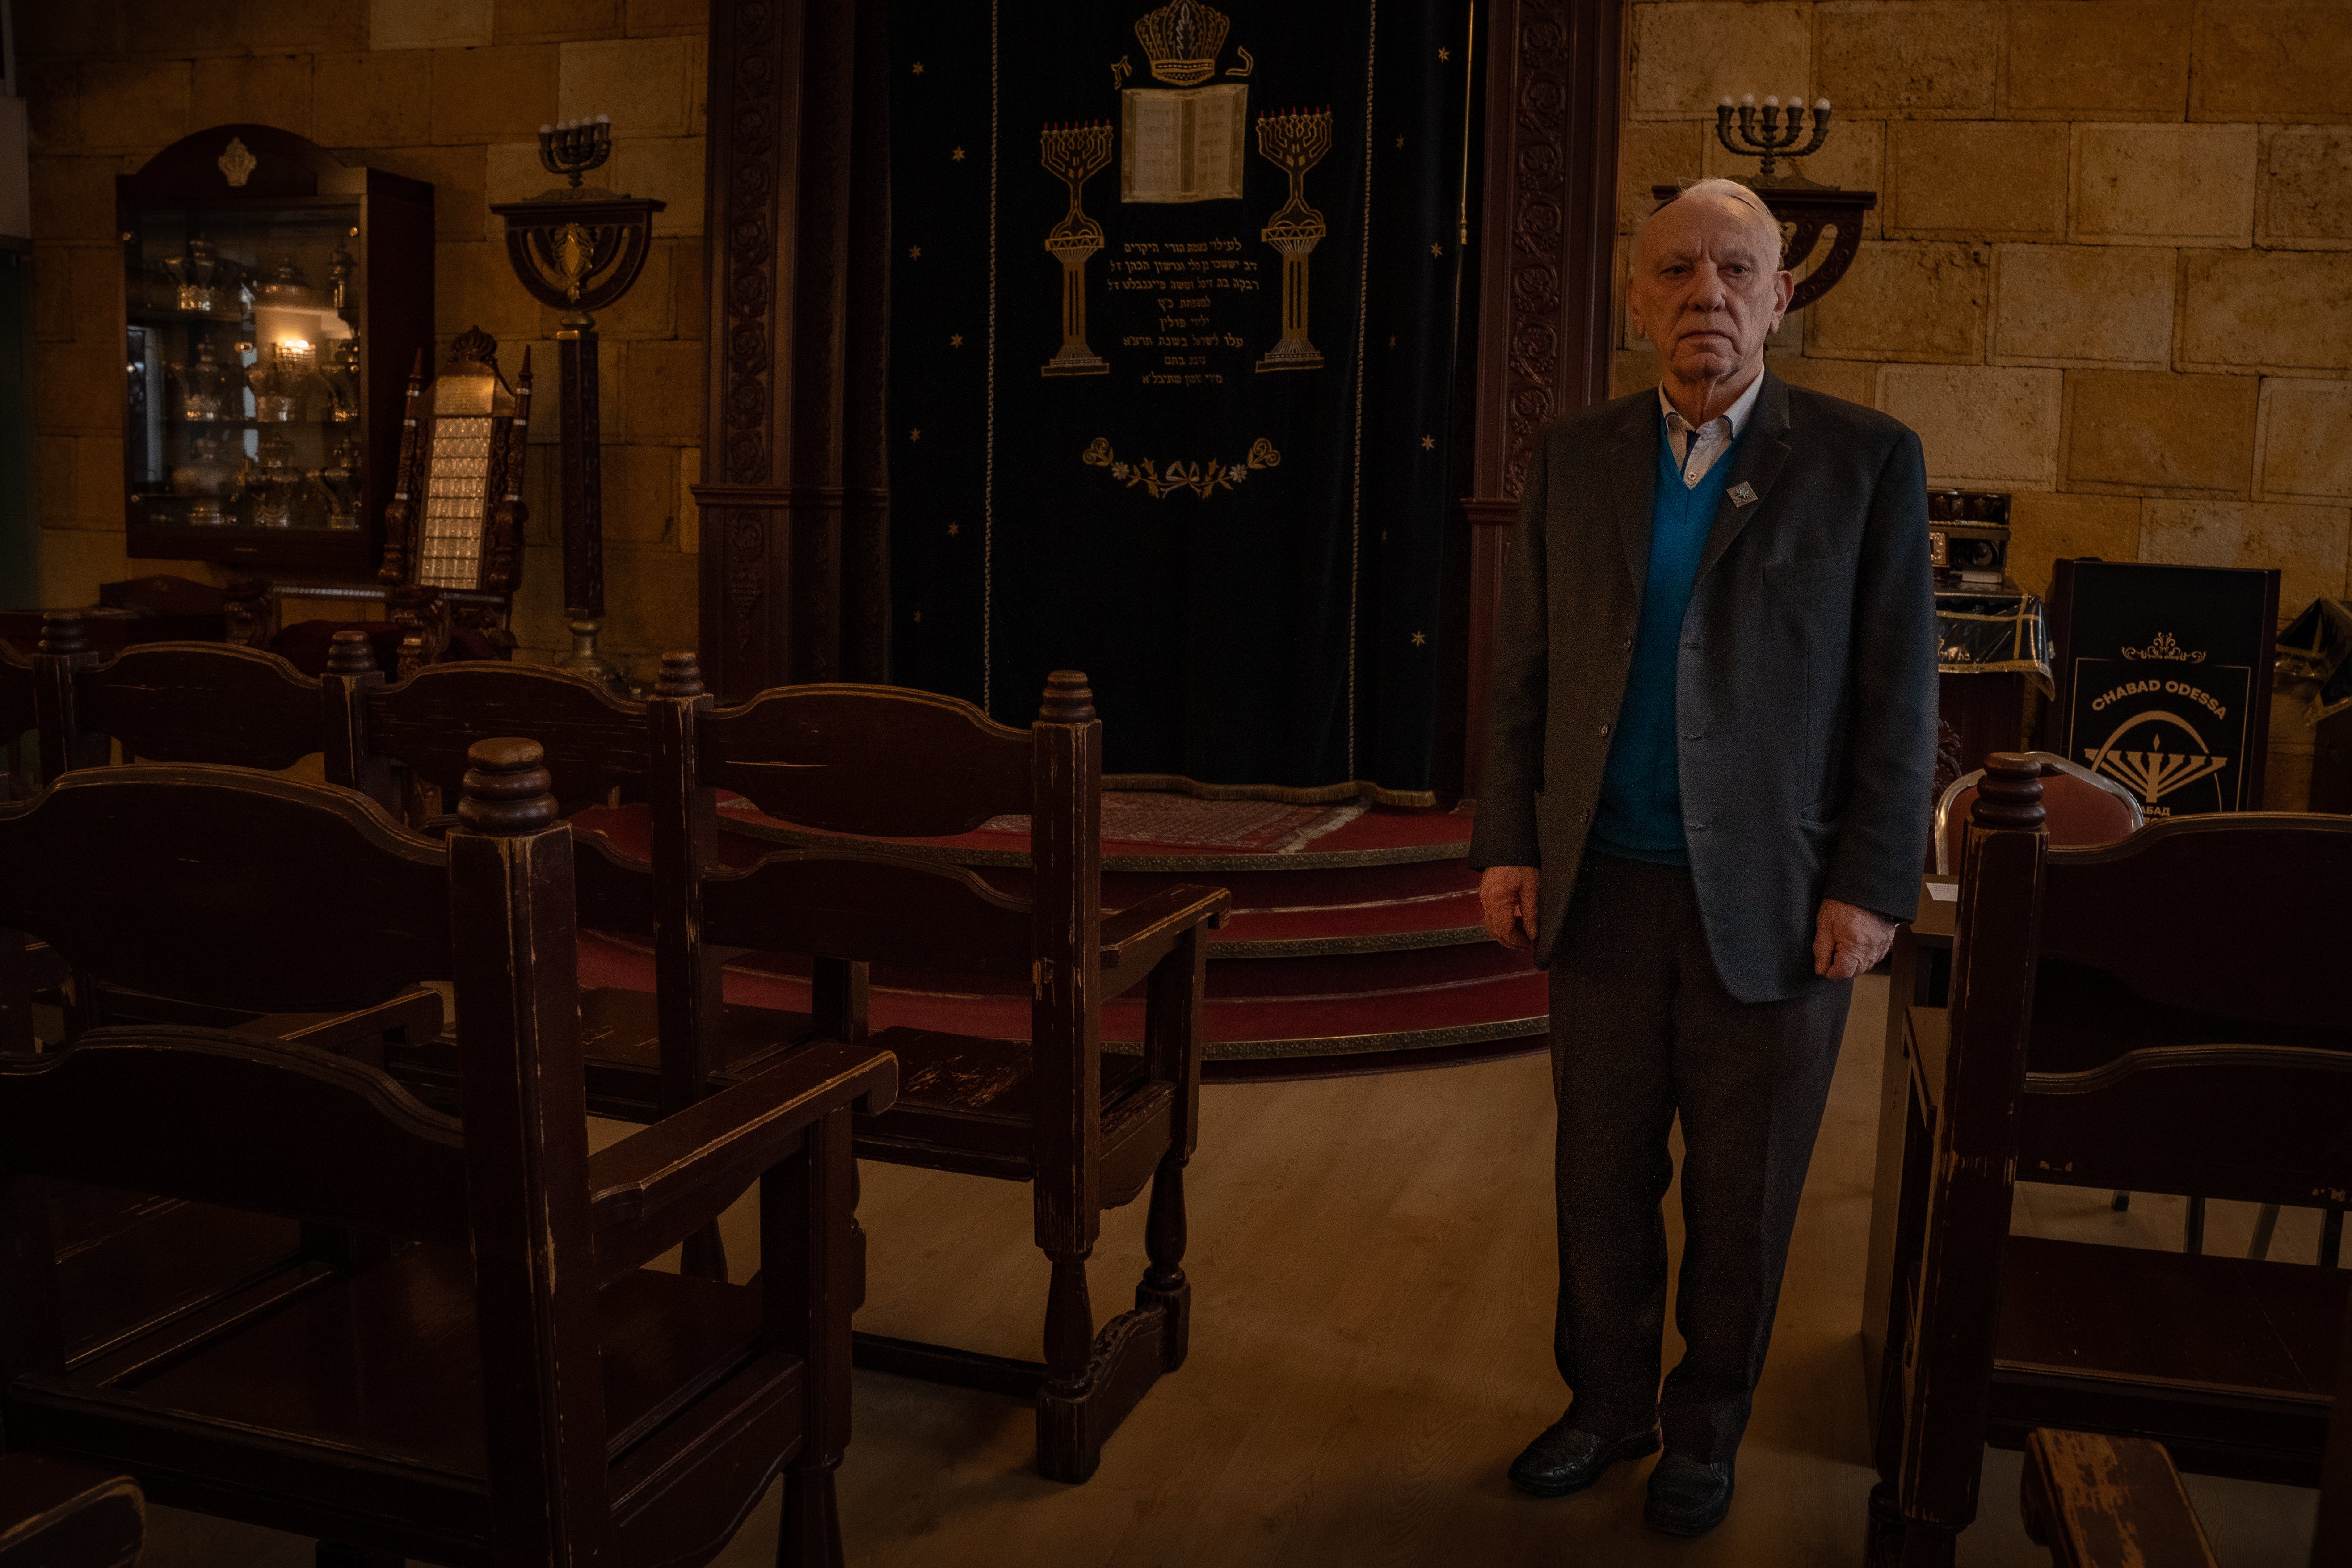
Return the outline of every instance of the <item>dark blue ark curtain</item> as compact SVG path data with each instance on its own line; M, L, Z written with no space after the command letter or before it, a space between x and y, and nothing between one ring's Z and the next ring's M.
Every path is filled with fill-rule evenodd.
M892 447L894 667L903 683L973 698L1005 722L1026 722L1048 670L1080 668L1091 676L1115 783L1306 800L1356 796L1427 805L1440 655L1450 403L1462 257L1470 0L1050 5L1040 0L907 0L894 8Z

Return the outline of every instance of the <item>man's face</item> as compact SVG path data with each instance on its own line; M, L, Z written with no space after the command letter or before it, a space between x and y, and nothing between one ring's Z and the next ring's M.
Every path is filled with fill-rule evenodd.
M1703 197L1675 202L1649 221L1640 234L1629 293L1629 310L1673 376L1686 382L1717 382L1760 358L1765 337L1778 325L1794 289L1793 276L1777 268L1777 253L1761 234L1762 223L1754 213L1728 198Z

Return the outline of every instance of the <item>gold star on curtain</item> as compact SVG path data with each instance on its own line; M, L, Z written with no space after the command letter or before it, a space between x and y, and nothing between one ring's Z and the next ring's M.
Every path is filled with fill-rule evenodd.
M961 333L950 334L950 342L951 348L960 348L964 342Z
M911 428L909 432L909 441L914 442L919 442L922 434L919 428Z
M1398 134L1394 139L1396 148L1402 149L1405 144L1406 137L1402 134Z
M1442 245L1438 243L1433 243L1430 247L1432 257L1442 257Z
M1411 641L1412 646L1416 647L1425 646L1426 640L1425 633L1420 631L1416 631L1411 634Z
M1451 57L1450 48L1442 47L1437 51L1439 59L1443 62L1450 61Z
M925 71L924 64L919 60L912 64L911 69L914 76L922 76Z
M908 256L910 259L919 258L921 252L920 245L909 246Z
M1424 436L1422 439L1422 445L1424 449L1433 450L1434 445L1433 436Z
M951 161L961 162L965 160L966 156L965 150L959 145L951 151Z
M951 523L946 526L949 536L955 537L960 533L960 524Z

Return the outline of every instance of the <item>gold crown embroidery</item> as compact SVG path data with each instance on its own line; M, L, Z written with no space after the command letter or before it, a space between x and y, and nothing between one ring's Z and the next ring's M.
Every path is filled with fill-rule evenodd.
M1216 61L1230 26L1229 17L1197 0L1173 0L1142 17L1133 26L1149 61L1152 77L1179 87L1192 87L1208 79L1215 70Z

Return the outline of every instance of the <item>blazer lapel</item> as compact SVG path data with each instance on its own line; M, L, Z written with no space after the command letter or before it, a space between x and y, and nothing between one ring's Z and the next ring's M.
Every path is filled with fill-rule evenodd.
M1613 467L1614 497L1621 536L1637 606L1646 584L1661 434L1662 418L1654 395L1636 401L1615 453Z
M1768 368L1763 371L1763 384L1747 427L1737 444L1727 484L1697 567L1696 577L1705 577L1750 521L1760 513L1790 450L1784 437L1790 422L1787 385ZM1733 496L1744 483L1753 493L1753 499L1741 505Z

